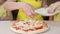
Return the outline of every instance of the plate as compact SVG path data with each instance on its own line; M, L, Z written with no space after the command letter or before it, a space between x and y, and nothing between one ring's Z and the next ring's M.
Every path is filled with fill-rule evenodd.
M35 10L35 12L42 15L43 16L52 16L60 12L60 10L57 10L53 13L48 13L48 9L51 9L49 8L42 8Z

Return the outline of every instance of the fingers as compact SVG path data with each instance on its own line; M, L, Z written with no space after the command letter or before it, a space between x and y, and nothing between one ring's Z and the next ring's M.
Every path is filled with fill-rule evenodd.
M59 2L57 2L53 4L52 3L50 9L48 10L49 12L47 13L54 13L55 11L59 6Z
M27 8L27 9L25 9L25 11L27 15L30 16L32 18L34 17L34 14L35 14L34 11L32 8L29 8L29 7ZM28 8L29 8L29 9Z
M32 18L33 18L35 13L34 10L34 9L31 5L27 4L23 6L23 8L26 14Z
M28 15L32 18L34 18L35 14L33 7L32 7L28 9L28 13L30 13Z
M51 8L52 9L48 9L48 13L52 14L53 12L54 14L55 10Z
M31 13L29 12L26 14L32 18L35 16Z
M48 13L50 13L50 14L55 12L56 8L54 5L48 9Z

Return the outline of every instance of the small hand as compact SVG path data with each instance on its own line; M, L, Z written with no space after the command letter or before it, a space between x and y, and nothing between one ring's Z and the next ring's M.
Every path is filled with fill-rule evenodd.
M26 14L32 18L33 18L35 14L34 9L31 5L27 4L23 5L23 8Z

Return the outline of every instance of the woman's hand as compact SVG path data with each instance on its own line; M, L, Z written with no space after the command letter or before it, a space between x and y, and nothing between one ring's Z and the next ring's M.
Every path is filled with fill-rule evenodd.
M50 7L49 11L48 9L49 12L47 13L54 13L56 10L60 5L60 1L58 2L57 2L52 5L52 7Z
M50 8L47 10L49 11L47 12L51 14L55 12L55 10L56 9Z

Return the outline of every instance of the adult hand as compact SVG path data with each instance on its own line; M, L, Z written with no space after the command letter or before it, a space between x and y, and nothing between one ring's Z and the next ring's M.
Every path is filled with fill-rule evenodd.
M56 10L60 5L60 1L58 2L57 2L51 5L50 9L48 10L49 12L47 13L54 13Z

